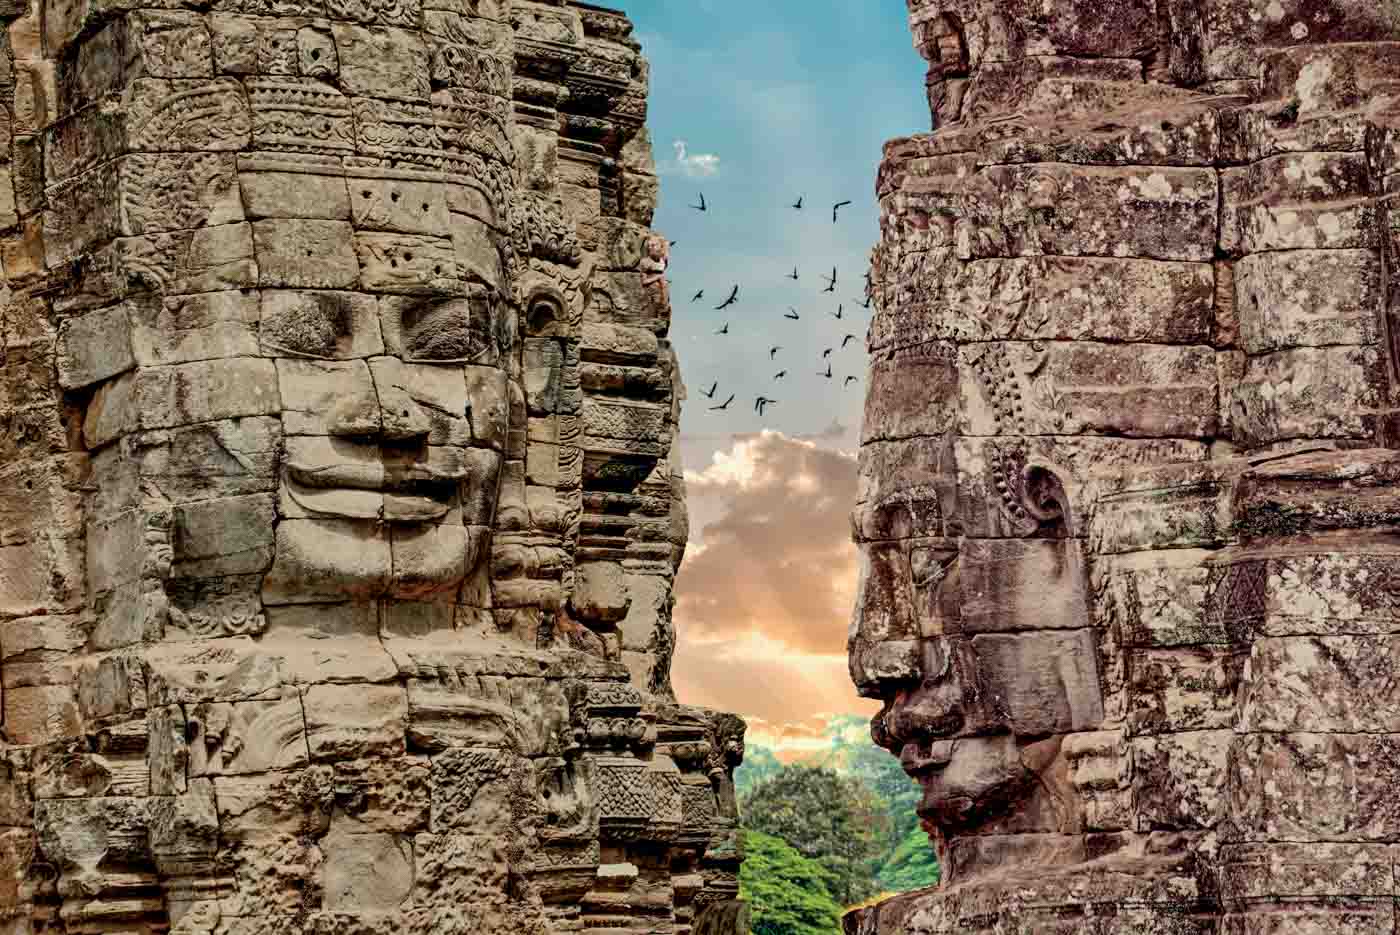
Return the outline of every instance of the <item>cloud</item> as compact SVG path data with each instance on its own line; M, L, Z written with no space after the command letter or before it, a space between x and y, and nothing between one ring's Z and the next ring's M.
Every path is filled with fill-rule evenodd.
M757 435L735 441L728 450L716 451L705 470L686 472L688 496L693 503L692 516L716 516L699 529L700 545L688 555L677 582L676 623L690 639L702 642L762 639L769 641L775 654L790 653L843 658L847 626L855 594L857 554L850 537L849 512L856 496L856 457L766 429Z
M811 752L825 743L821 735L832 712L871 715L879 708L878 703L858 698L849 679L845 655L803 654L764 638L712 641L689 639L683 631L673 660L672 679L678 696L687 703L738 713L748 719L753 742L794 753Z
M677 139L672 144L675 154L674 160L662 160L658 168L659 174L682 174L690 178L712 177L718 174L720 167L720 155L712 153L690 153L688 143L684 140Z

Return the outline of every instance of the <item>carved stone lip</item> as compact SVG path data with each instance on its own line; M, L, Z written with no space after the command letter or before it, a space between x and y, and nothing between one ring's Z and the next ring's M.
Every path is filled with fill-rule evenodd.
M431 522L442 519L449 511L453 495L467 475L466 469L446 471L422 465L415 465L386 472L381 465L347 463L312 468L289 462L283 482L286 492L300 507L313 514L340 518L404 523Z
M386 469L383 465L346 463L316 466L311 466L290 462L287 466L288 477L305 488L371 490L432 496L444 494L447 498L468 475L465 469L444 470L420 463Z
M900 765L910 777L918 780L946 767L952 760L956 746L956 740L932 741L927 747L916 743L905 744L900 753Z

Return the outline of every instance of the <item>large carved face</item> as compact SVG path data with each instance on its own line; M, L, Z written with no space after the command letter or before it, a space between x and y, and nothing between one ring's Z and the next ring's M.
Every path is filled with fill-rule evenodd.
M264 299L263 343L273 343L282 406L286 456L279 479L279 515L276 560L264 590L265 599L294 602L354 598L455 599L465 577L477 568L485 552L493 517L508 422L507 381L497 327L503 310L492 287L476 283L444 283L443 294L367 297L353 293L280 293Z
M1394 121L1385 107L1395 74L1394 23L1368 2L1278 2L1265 14L1243 0L1194 0L1163 20L1149 3L1126 3L1106 20L1095 3L939 0L910 7L937 131L888 143L879 179L882 238L872 257L872 358L854 525L865 568L850 635L851 675L862 693L885 703L872 732L926 789L920 812L950 845L947 878L979 868L1083 864L1141 834L1158 855L1185 852L1224 828L1249 842L1334 840L1324 814L1350 821L1351 803L1313 814L1299 776L1320 774L1309 731L1369 731L1377 719L1339 697L1367 697L1385 678L1350 670L1348 636L1318 647L1306 641L1376 607L1352 572L1392 560L1368 525L1389 524L1389 509L1371 502L1391 465L1394 442L1396 352L1385 297L1397 246L1377 208L1395 175ZM1314 147L1321 128L1343 125L1353 145Z
M861 496L853 520L862 555L862 573L850 637L851 674L862 693L886 703L871 725L875 741L890 750L925 790L919 812L933 832L948 833L993 828L1044 784L1039 775L1057 755L1060 738L1068 732L1094 729L1102 719L1096 641L1089 628L1082 542L1071 534L1071 504L1049 457L1028 460L1025 440L1013 435L961 438L956 434L957 353L939 348L887 356L872 363L872 389L861 461ZM941 427L939 434L919 430L919 425Z

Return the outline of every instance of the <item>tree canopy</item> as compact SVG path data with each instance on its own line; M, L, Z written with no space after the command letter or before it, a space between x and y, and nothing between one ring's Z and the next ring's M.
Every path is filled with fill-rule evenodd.
M783 839L751 829L745 832L745 860L741 869L741 897L749 901L752 935L831 935L840 931L841 906L830 896L829 888L834 882L829 872L817 862L804 856Z
M833 876L832 896L845 906L860 901L879 891L874 879L875 863L883 849L891 821L867 785L824 767L788 766L750 790L740 802L741 817L747 828L784 839L806 858L815 860Z

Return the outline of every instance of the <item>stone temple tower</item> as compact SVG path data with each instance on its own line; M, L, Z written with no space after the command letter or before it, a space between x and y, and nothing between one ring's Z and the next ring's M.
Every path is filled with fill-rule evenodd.
M668 334L667 242L649 229L658 190L645 129L647 66L621 12L561 0L38 0L3 4L0 352L0 934L49 935L659 932L681 934L741 918L732 772L743 755L742 720L678 704L670 688L672 584L688 538L684 493L673 452L683 388Z
M1400 5L1375 0L908 0L916 47L926 59L934 131L887 143L878 179L882 236L873 256L871 356L854 533L866 561L850 639L851 674L862 693L885 702L872 733L924 788L919 812L942 859L943 884L847 915L849 935L1365 935L1395 932L1400 811L1400 492Z

